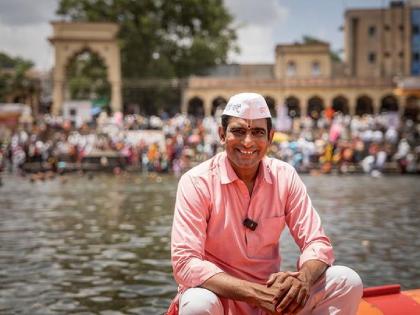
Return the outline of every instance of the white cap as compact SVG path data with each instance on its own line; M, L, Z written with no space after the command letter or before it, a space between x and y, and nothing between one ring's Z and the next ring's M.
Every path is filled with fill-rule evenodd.
M252 119L271 118L271 115L269 109L265 100L260 94L254 93L240 93L231 97L228 102L223 112L223 115L227 115L244 119Z

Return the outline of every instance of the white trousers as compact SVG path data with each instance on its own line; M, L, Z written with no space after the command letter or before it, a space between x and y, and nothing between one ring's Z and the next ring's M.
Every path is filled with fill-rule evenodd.
M298 314L303 315L311 314L316 315L336 314L345 315L349 315L356 314L360 300L362 296L363 287L362 282L358 274L350 268L342 266L333 266L328 268L323 276L312 286L309 298L305 306ZM201 288L189 288L182 295L179 302L179 315L222 315L226 314L239 315L243 313L243 309L236 309L225 310L221 301L217 295L207 289ZM247 314L257 314L259 315L266 314L263 310L255 309L247 312Z

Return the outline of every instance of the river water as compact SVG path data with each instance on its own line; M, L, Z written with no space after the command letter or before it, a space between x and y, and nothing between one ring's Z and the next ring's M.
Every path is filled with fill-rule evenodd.
M112 175L99 174L94 176L71 175L46 181L31 182L27 179L8 175L3 178L3 185L0 189L0 314L97 314L106 315L129 314L163 314L177 289L171 274L170 255L170 232L177 179L170 176L127 175L116 177ZM334 245L338 264L345 264L359 272L366 286L394 283L400 283L404 289L420 288L420 212L419 199L420 193L419 176L390 176L377 179L361 175L346 176L302 176L314 203L323 219L325 228ZM285 229L282 237L283 269L293 269L299 252Z

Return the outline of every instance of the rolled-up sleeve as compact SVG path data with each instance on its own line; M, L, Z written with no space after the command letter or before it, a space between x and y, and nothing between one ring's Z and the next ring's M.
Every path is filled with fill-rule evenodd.
M285 212L287 223L292 236L299 247L301 252L297 265L299 270L305 262L309 260L319 260L329 265L334 262L334 255L332 246L330 240L326 235L322 226L320 217L312 205L310 198L307 193L305 186L294 169L292 172Z
M211 204L208 191L203 183L192 177L190 174L186 173L181 178L178 185L172 230L171 243L171 255L174 277L177 283L185 287L195 287L200 285L214 275L224 271L217 266L204 258L204 250L206 238L207 223Z

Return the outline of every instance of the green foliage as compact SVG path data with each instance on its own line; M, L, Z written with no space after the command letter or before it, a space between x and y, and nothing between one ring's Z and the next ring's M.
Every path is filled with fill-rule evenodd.
M209 67L226 61L228 51L238 48L234 44L236 37L235 29L231 25L233 19L224 6L222 0L174 0L170 1L158 0L61 0L57 13L74 21L90 21L94 22L105 21L116 22L121 26L119 35L121 47L122 71L124 78L137 78L158 77L162 78L185 77L191 74L199 74Z
M0 101L4 102L7 95L12 94L24 94L31 91L35 88L35 84L34 80L27 77L26 74L29 69L32 68L33 64L31 61L18 57L14 58L0 51Z
M325 42L315 37L308 35L303 35L302 38L302 43L305 44L310 44L323 43Z
M325 43L325 42L315 37L308 35L303 35L302 38L302 43L305 44L310 44ZM339 51L330 51L330 56L333 62L342 62L341 57L340 59Z
M147 114L157 113L158 109L179 109L180 97L180 87L169 84L163 79L184 78L192 74L203 74L209 67L226 62L228 52L232 50L238 51L236 44L236 31L232 26L233 19L224 6L222 0L85 0L60 0L57 13L67 19L74 21L101 22L116 22L120 25L119 40L121 51L121 55L123 82L123 95L124 103L130 107L134 106L140 107L140 112ZM70 79L70 87L71 93L82 95L89 93L88 74L91 67L86 65L86 69ZM70 76L76 75L72 72Z
M110 98L110 86L107 80L106 68L101 59L95 54L91 54L87 52L77 55L69 64L67 68L67 74L69 78L68 83L71 98L77 100L83 99Z
M331 59L335 62L342 62L342 60L339 53L341 52L338 51L330 51L330 53Z

